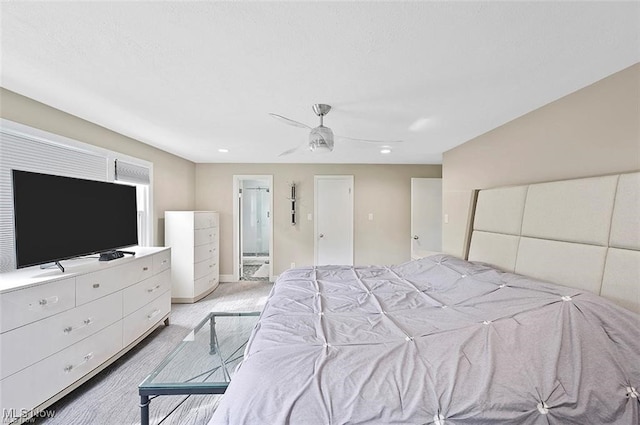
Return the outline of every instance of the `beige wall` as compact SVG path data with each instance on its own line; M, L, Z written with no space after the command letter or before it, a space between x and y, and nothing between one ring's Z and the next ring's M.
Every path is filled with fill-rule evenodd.
M632 171L640 169L640 63L604 79L523 116L474 139L445 153L443 159L443 213L449 215L449 223L443 225L443 251L464 257L466 231L469 219L468 211L472 190L476 189Z
M153 193L154 207L154 244L164 245L164 210L189 210L195 207L195 167L194 163L107 129L0 87L0 116L6 119L83 142L149 161L153 163L154 189Z
M196 164L196 208L200 210L214 210L220 212L220 252L221 274L231 275L233 266L233 175L273 175L274 186L273 190L274 202L274 271L276 275L289 268L293 261L297 266L312 265L314 253L313 222L307 220L307 213L313 214L314 202L314 175L337 174L354 176L355 264L390 264L408 261L410 256L410 177L441 177L441 165L355 165L297 164ZM294 181L297 186L297 226L290 225L289 184ZM368 221L368 213L374 213L374 221Z

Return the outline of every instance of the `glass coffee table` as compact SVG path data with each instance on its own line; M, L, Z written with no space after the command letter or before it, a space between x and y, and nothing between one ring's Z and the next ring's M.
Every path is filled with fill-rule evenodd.
M252 331L258 320L259 312L212 312L205 317L183 340L151 373L139 386L141 417L141 425L149 425L149 405L152 398L162 395L223 394L227 388L236 367L243 359L244 351Z

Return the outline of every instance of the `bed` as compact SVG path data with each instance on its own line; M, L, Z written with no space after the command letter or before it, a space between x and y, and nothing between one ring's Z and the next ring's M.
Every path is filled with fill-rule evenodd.
M209 424L515 424L640 424L640 173L625 174L479 191L467 261L441 254L390 267L323 266L288 270L279 277L248 343L244 360Z

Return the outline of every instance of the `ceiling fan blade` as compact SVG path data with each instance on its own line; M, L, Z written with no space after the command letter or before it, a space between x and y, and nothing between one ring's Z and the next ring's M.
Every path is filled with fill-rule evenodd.
M342 136L336 136L336 139L347 141L351 141L367 143L391 144L396 143L401 143L404 141L400 140L376 140L364 139L354 138Z
M304 143L292 149L289 149L283 152L278 155L280 157L288 155L293 153L303 147L307 145L307 143Z
M269 113L272 117L286 124L297 127L301 128L312 129L308 125L295 121L280 115L272 113Z

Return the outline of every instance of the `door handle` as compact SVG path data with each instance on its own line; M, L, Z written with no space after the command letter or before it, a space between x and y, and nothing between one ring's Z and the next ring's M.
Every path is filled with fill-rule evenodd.
M414 240L418 240L419 239L418 235L414 235L413 238Z
M320 233L319 236L319 238L324 238L324 234L322 233Z

